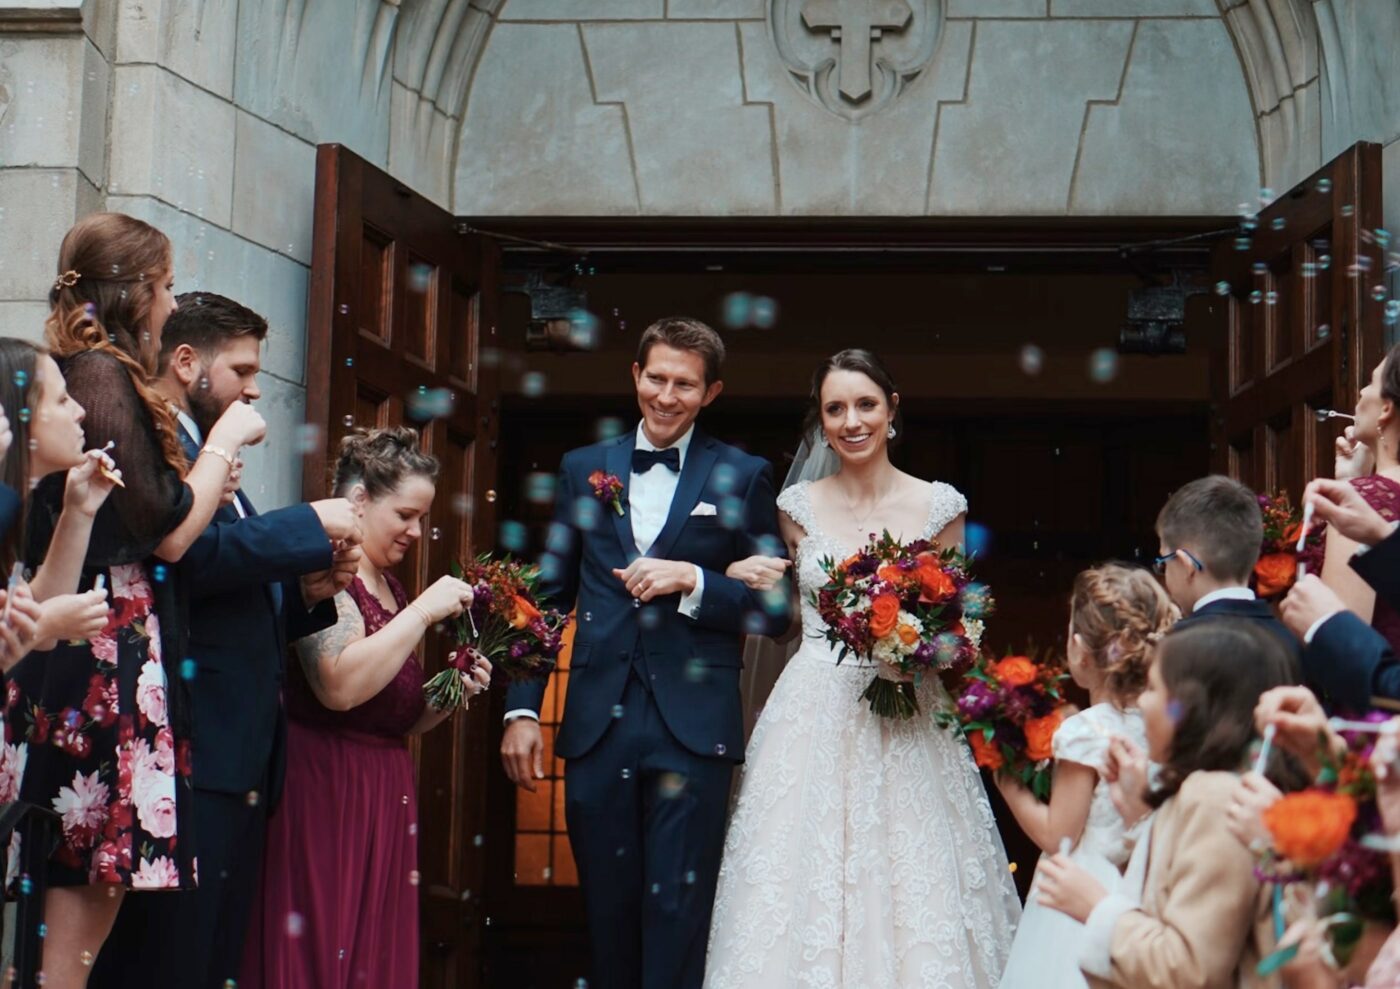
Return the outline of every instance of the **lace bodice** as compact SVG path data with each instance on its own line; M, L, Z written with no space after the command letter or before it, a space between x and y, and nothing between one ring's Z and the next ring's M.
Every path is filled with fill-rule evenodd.
M1128 737L1141 748L1146 749L1145 728L1141 714L1135 709L1123 711L1108 703L1100 703L1066 719L1056 732L1053 742L1053 757L1087 766L1098 771L1104 766L1110 741L1116 736ZM1113 804L1107 783L1100 779L1094 790L1088 818L1076 850L1098 854L1120 868L1125 864L1130 852L1122 819Z
M842 559L861 548L853 545L846 545L823 532L817 522L812 505L809 481L801 481L783 490L777 500L777 506L804 530L805 535L797 547L796 564L801 602L801 619L804 639L821 638L824 634L823 624L814 604L814 593L826 583L827 577L821 565L823 559ZM923 529L916 538L931 539L959 515L967 511L966 498L950 484L934 481L932 485L929 512Z

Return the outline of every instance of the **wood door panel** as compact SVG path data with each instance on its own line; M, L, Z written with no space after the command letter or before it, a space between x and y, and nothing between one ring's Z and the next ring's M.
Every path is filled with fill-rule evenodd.
M352 426L414 425L420 432L422 448L438 457L441 465L435 501L423 534L397 572L411 598L448 570L452 562L489 548L496 524L494 498L485 495L495 482L497 377L479 372L484 323L495 318L496 250L479 236L458 234L453 216L338 145L319 146L308 335L308 418L322 429L326 442L306 455L303 488L308 501L326 496L327 469L342 437ZM480 835L484 833L486 780L495 763L486 753L488 704L482 703L411 742L419 781L418 828L422 946L421 982L425 989L480 987L483 866ZM436 629L429 632L417 653L429 675L442 669L452 643Z
M1368 272L1380 270L1380 252L1369 233L1381 225L1380 146L1362 143L1352 147L1242 225L1239 235L1217 247L1212 270L1227 286L1225 325L1212 375L1214 469L1228 473L1261 492L1284 490L1297 499L1309 478L1331 474L1331 451L1338 421L1318 421L1315 412L1327 408L1350 411L1365 380L1382 355L1382 311L1369 296Z

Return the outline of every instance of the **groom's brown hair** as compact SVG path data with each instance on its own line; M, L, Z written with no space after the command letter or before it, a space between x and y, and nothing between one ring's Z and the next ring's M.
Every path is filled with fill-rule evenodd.
M635 362L642 368L646 367L650 350L656 344L660 343L675 349L697 353L703 358L705 369L705 383L707 387L720 379L721 368L725 357L725 347L718 333L704 322L690 317L674 316L660 319L648 326L641 336Z

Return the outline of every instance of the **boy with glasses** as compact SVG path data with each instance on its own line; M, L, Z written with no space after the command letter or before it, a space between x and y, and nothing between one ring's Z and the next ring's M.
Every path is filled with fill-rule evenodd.
M1269 604L1258 599L1248 585L1263 542L1263 516L1256 495L1243 484L1222 475L1213 475L1188 483L1172 495L1159 513L1156 526L1160 549L1153 568L1163 576L1166 589L1183 614L1177 628L1222 617L1249 619L1279 637L1287 646L1296 663L1301 664L1301 644L1280 621Z

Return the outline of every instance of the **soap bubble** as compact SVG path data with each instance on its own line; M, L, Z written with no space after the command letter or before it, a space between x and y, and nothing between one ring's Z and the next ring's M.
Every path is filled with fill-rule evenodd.
M1033 344L1025 344L1020 351L1019 362L1022 372L1029 376L1037 376L1043 368L1044 362L1044 354L1040 347Z
M499 528L498 543L502 549L512 553L523 553L528 545L528 529L522 522L512 520L502 521Z
M306 423L296 427L294 444L298 452L302 454L308 454L318 449L321 445L321 432L319 426L313 423Z
M575 527L582 531L592 531L596 529L602 520L602 507L597 500L590 495L583 495L576 498L573 506L572 517Z
M1103 384L1111 381L1117 376L1119 363L1118 354L1110 348L1098 348L1090 354L1088 365L1088 372L1091 379L1096 383Z
M620 417L600 417L596 422L594 432L595 440L601 442L618 437L626 431L626 424Z
M450 416L453 409L455 397L451 389L444 387L429 389L425 386L421 386L407 396L405 403L409 418L421 422Z
M750 321L755 328L762 329L771 329L776 325L778 314L778 305L775 299L765 296L755 296L752 302L750 316Z
M749 325L753 303L753 298L748 292L732 292L725 296L722 302L722 321L727 328L735 330L743 328Z
M525 480L525 495L527 500L536 504L547 504L553 500L555 491L556 479L554 474L541 471L528 473Z
M521 393L528 398L539 398L545 393L547 386L546 376L542 372L533 371L522 374L520 382Z
M1332 181L1328 178L1319 178L1316 184L1317 192L1325 194L1330 193L1332 189Z
M569 324L569 340L574 347L584 350L592 350L597 346L600 330L600 321L594 314L579 308L570 314Z
M286 932L289 937L294 938L300 938L304 931L304 917L296 911L292 911L287 914L286 921Z
M190 658L185 658L181 664L180 671L182 679L187 681L192 680L196 677L198 669L198 665L194 659Z
M1231 286L1228 281L1220 280L1215 285L1215 291L1218 296L1228 296L1231 291Z
M419 294L425 294L431 289L436 269L431 265L420 261L409 266L407 278L410 290Z

